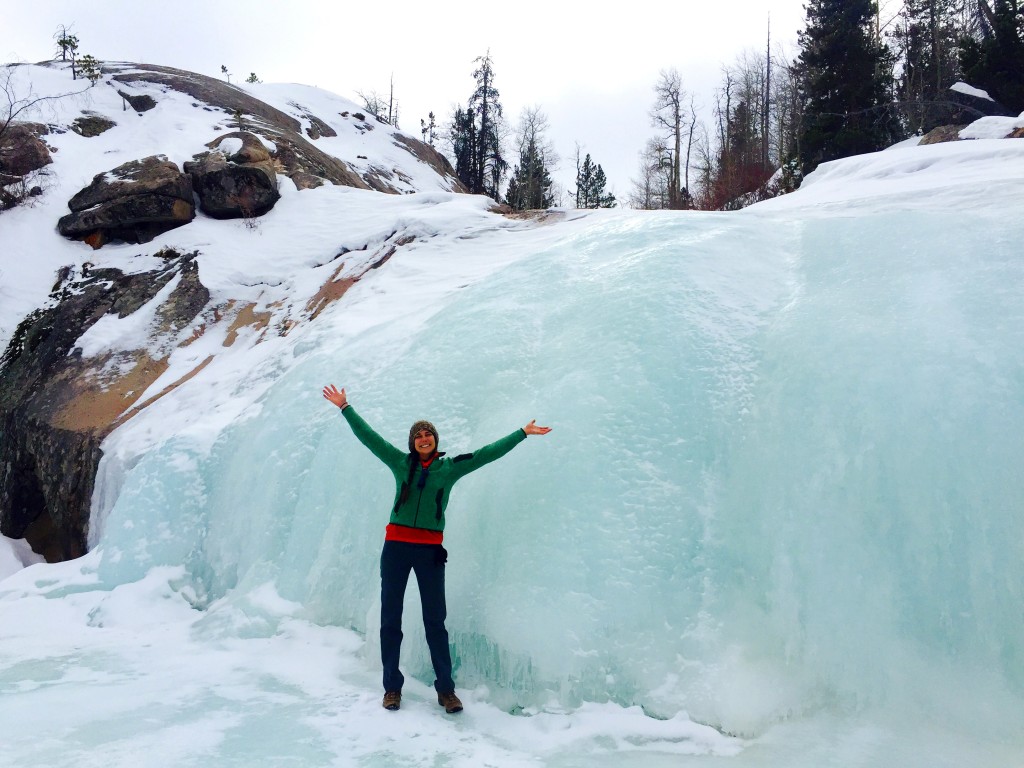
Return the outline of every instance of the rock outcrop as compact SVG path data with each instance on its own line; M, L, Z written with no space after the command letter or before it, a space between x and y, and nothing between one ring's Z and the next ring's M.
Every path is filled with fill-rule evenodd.
M49 150L40 137L48 132L45 125L30 123L12 123L0 134L0 184L8 184L35 171L39 170L52 162Z
M930 131L922 137L919 143L921 145L926 145L956 141L960 140L959 133L966 125L947 125L937 127Z
M209 76L169 67L145 64L121 65L129 71L116 71L116 67L108 66L103 71L113 73L111 80L122 84L125 89L143 84L154 84L190 95L197 100L195 107L222 110L227 115L240 117L245 130L259 134L276 146L273 156L278 165L278 173L290 177L301 190L328 183L395 194L403 191L390 182L397 175L392 168L370 170L361 175L345 162L319 149L313 142L319 137L337 135L326 121L295 104L309 124L305 131L312 141L302 135L302 124L294 117L256 98L237 86ZM465 192L449 163L428 145L411 136L397 135L399 146L411 151L449 180L454 191ZM372 117L352 115L365 129L372 128ZM126 99L131 95L125 90L119 92Z
M73 121L71 128L72 131L84 137L96 137L116 126L115 122L99 115L87 113Z
M165 251L166 268L129 276L115 269L96 269L78 279L55 286L55 306L34 312L20 324L0 362L0 531L10 538L26 538L35 550L52 562L78 557L86 552L91 496L103 438L133 413L139 396L167 369L166 359L154 358L151 349L114 351L86 360L75 344L84 332L109 313L124 318L152 300L173 278L181 276L175 288L156 313L159 326L153 332L172 337L190 325L209 301L209 291L200 283L194 255Z
M185 163L184 168L200 201L201 211L214 218L221 219L258 217L268 212L280 197L274 165L269 152L255 135L245 132L236 132L218 138L213 144L218 148L228 139L242 140L242 147L228 156L222 151L217 150L196 155L194 161Z
M84 240L95 248L115 239L131 243L149 242L162 233L190 222L195 216L191 180L163 156L153 156L137 161L130 161L108 172L95 176L91 184L72 197L68 204L72 212L59 220L58 229L62 235L73 239Z
M133 95L128 93L123 90L118 90L118 94L139 114L152 109L156 107L157 103L151 96L144 94Z
M962 124L968 124L982 117L989 116L1013 116L1007 108L995 100L974 94L961 89L955 85L946 90L946 94L950 104L948 118L943 122Z

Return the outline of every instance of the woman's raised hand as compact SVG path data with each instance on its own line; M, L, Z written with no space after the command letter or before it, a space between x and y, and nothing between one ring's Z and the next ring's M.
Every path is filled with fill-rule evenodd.
M536 426L535 420L531 420L523 429L526 435L545 435L550 432L552 428L544 426Z
M344 387L340 391L332 384L323 387L323 397L328 400L333 404L340 408L344 408L348 403Z

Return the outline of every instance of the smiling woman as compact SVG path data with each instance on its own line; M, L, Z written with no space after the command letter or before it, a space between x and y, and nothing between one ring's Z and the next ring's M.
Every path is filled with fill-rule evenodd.
M358 440L391 470L396 482L396 493L380 562L381 582L381 623L380 636L384 694L382 706L391 711L400 709L404 677L399 667L404 599L410 571L415 572L420 595L425 633L436 678L434 682L439 704L450 714L462 711L463 704L455 693L451 655L445 621L447 616L444 578L447 553L443 546L444 514L451 488L460 478L505 455L529 435L546 435L552 428L537 426L533 420L511 434L472 453L461 454L450 460L437 450L439 433L431 422L420 419L410 427L407 454L384 440L359 416L348 402L345 390L331 384L323 388L323 397L339 408Z

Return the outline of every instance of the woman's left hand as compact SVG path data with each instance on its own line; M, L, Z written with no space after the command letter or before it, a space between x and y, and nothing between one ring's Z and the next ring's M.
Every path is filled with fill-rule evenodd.
M552 428L544 426L536 426L535 420L531 420L523 429L526 435L545 435L549 433Z

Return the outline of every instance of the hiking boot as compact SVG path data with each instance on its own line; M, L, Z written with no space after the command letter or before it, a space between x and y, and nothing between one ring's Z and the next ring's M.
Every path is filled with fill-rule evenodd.
M438 693L438 704L445 708L446 713L451 714L457 713L463 711L463 705L453 690L451 693Z
M400 709L401 701L401 691L387 691L383 698L382 706L389 711L395 711Z

